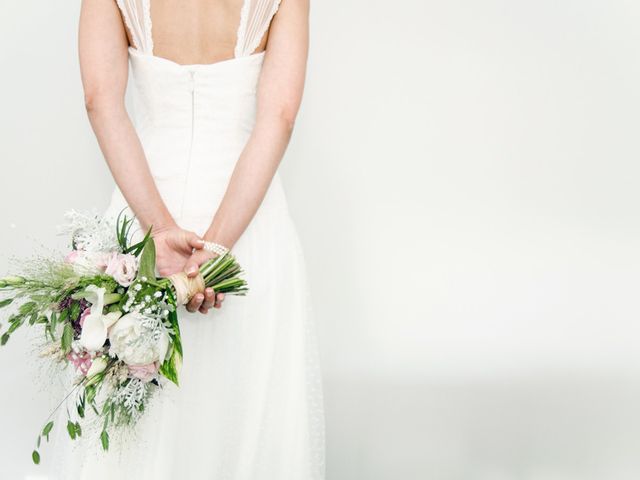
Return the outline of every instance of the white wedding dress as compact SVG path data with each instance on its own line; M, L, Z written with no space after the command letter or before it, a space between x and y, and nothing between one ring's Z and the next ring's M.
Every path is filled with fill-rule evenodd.
M43 445L42 456L53 458L52 478L64 480L142 479L163 480L300 480L324 478L324 429L321 384L314 331L309 312L303 255L288 209L280 179L277 173L263 203L233 251L246 273L250 291L246 297L228 297L220 310L213 310L207 315L180 312L184 351L180 389L167 382L133 432L119 436L112 432L110 452L102 452L96 431L85 431L81 439L73 442L65 435L66 411L59 415L51 450ZM256 111L256 91L264 53L253 54L278 8L279 0L244 0L234 58L212 64L182 65L154 55L149 0L117 0L135 44L128 50L135 87L134 104L135 124L154 178L168 208L181 227L203 234L210 223L224 193L235 164L253 129ZM107 214L114 216L128 205L116 188Z

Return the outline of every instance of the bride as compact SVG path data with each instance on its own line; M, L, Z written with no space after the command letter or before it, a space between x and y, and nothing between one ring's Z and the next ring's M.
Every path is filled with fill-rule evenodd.
M56 477L62 479L211 479L299 480L324 478L324 447L321 384L307 296L303 256L277 170L291 136L303 89L308 43L308 0L83 0L79 36L81 71L89 120L117 185L106 214L114 216L128 207L138 219L140 232L152 228L158 251L158 272L164 276L183 270L193 276L201 263L231 248L247 274L249 296L225 299L209 289L193 297L181 319L184 353L180 388L166 384L129 438L111 444L110 452L102 452L93 436L84 434L80 442L60 437L55 441ZM133 78L135 123L131 121L124 102L130 64Z

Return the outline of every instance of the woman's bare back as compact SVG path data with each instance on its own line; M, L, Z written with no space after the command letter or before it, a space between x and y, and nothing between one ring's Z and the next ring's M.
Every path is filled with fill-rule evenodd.
M249 20L245 26L245 32L252 34L253 18L259 18L261 10L267 10L265 2L257 0L148 0L140 2L128 2L117 0L123 10L127 7L127 3L140 5L137 16L142 16L144 7L149 9L151 24L151 37L153 54L180 64L208 64L230 59L236 57L239 36L243 7ZM258 30L254 33L254 39L250 52L255 53L263 51L266 47L268 36L268 27L264 34ZM130 45L139 48L132 27L123 16Z

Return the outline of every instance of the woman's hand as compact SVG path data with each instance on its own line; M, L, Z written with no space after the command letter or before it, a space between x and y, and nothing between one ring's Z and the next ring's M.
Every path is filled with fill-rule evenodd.
M224 293L216 294L212 288L207 288L203 294L199 293L194 296L186 306L186 309L191 312L199 311L204 314L208 313L210 308L220 308L224 299ZM193 277L198 274L200 265L217 256L217 254L201 249L194 250L186 262L185 271L189 277Z
M153 232L153 236L156 246L156 266L161 276L165 277L176 273L182 271L194 251L199 251L203 248L204 242L195 233L183 229L177 226L159 230Z

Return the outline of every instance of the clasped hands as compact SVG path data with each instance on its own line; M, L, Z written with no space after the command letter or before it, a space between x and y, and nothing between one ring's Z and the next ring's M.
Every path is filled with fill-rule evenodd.
M176 226L168 228L154 230L153 235L156 246L156 266L160 275L164 277L183 271L190 277L194 277L198 274L200 265L210 259L215 258L216 254L203 249L204 241L196 234ZM221 293L216 294L212 288L207 288L204 293L197 293L185 307L190 312L198 311L204 314L208 313L210 308L220 308L225 296Z

